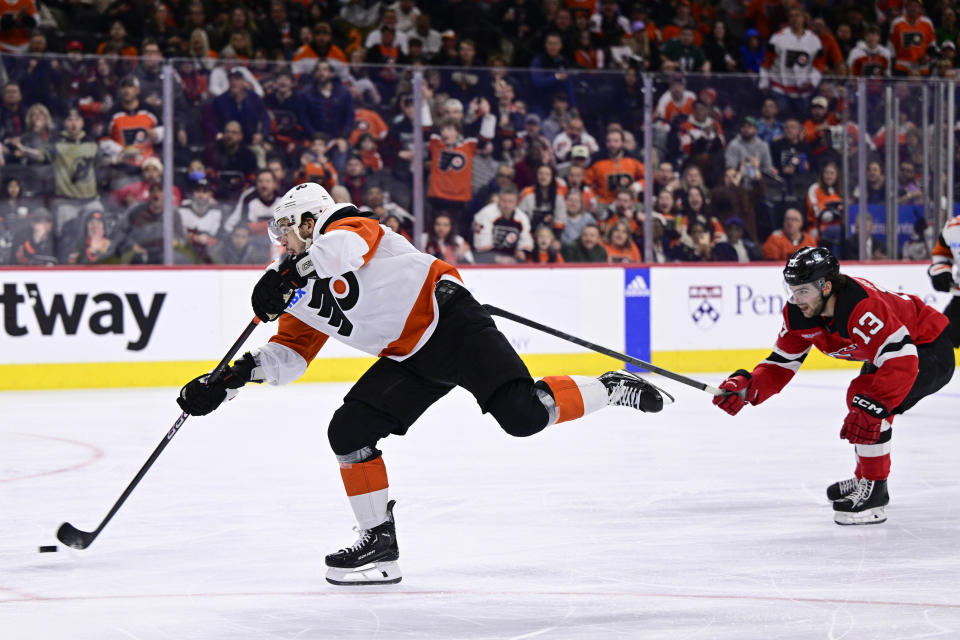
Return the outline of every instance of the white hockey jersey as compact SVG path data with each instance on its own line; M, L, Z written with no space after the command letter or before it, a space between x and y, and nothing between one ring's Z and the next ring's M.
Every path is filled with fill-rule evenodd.
M956 280L957 270L960 266L960 216L956 216L946 222L937 241L934 246L932 253L932 263L934 267L941 266L950 268L953 272Z
M419 251L405 239L374 219L364 217L351 205L354 216L342 217L316 230L309 252L319 278L310 279L305 287L297 291L278 322L278 330L269 343L254 352L267 383L284 384L299 378L328 338L332 337L368 354L402 360L416 353L433 334L438 320L438 310L434 292L435 282L445 279L461 282L459 274L453 266Z
M766 61L761 68L759 85L761 89L769 87L774 91L792 97L800 97L808 95L819 85L821 78L821 71L824 67L821 41L817 35L807 29L799 38L788 26L772 35Z

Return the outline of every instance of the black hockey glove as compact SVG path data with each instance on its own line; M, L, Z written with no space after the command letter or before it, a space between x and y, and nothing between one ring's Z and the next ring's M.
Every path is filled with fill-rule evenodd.
M254 313L261 321L266 322L276 319L286 308L290 293L306 285L309 277L317 277L313 267L312 261L307 253L303 252L295 256L288 256L275 268L268 268L253 289L251 300Z
M210 381L210 374L205 374L195 378L182 387L177 402L183 411L192 416L201 416L209 414L216 409L227 399L231 399L238 393L238 389L251 381L252 370L257 366L254 357L248 352L231 366L227 367L218 379Z
M948 264L935 264L928 267L928 273L931 279L933 288L938 291L945 292L950 292L955 285L955 283L952 272L952 266Z

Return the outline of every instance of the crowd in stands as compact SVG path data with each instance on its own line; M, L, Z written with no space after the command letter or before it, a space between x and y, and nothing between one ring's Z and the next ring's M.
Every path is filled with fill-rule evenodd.
M954 2L823 0L682 0L667 2L600 0L163 0L19 0L0 4L0 264L158 264L163 262L164 173L172 172L176 264L264 264L276 253L266 234L274 203L292 185L313 180L413 240L413 147L419 136L425 147L425 250L454 263L641 262L649 225L655 262L782 260L798 247L826 243L843 257L856 257L860 242L841 228L844 180L854 200L858 140L863 135L868 149L867 201L883 205L887 199L883 87L891 82L899 101L897 148L897 202L916 208L912 237L890 257L882 235L866 238L871 258L924 259L931 245L923 167L923 113L915 89L925 77L957 78L959 25ZM644 139L644 73L654 73L653 139ZM850 120L858 99L867 101L868 130L863 132ZM422 71L421 112L415 115L414 70ZM850 81L870 77L867 95L855 95ZM173 168L161 162L163 142L172 140ZM164 72L170 68L172 90L164 103ZM652 182L653 206L643 205L647 180ZM172 130L164 126L164 107L173 113ZM653 167L643 164L648 143L652 147Z

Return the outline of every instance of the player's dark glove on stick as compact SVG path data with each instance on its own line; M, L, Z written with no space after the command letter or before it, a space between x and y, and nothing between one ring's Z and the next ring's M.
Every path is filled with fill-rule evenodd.
M864 396L857 394L851 400L851 408L845 419L839 436L846 439L853 444L876 444L880 437L883 419L888 416L888 412L883 406Z
M953 277L952 266L948 264L933 264L928 269L928 273L931 279L933 288L938 291L945 292L950 292L956 285Z
M263 274L253 290L251 301L254 313L261 321L266 322L276 319L286 308L289 293L306 285L309 277L316 277L316 273L313 267L312 261L307 253L303 252L295 256L287 256L278 265L269 267Z
M253 356L248 352L231 366L225 369L221 377L211 382L209 373L199 376L183 386L177 399L178 404L184 412L192 416L204 416L215 410L227 399L231 399L237 395L239 389L252 379L252 372L257 365Z
M745 370L741 369L736 371L728 377L719 385L719 389L730 392L729 394L714 396L712 403L731 415L736 415L748 402L752 404L751 397L754 401L757 396L757 391L751 388L753 383L751 374Z

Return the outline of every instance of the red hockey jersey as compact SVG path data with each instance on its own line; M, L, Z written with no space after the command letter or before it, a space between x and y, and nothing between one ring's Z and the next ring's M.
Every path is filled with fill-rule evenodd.
M783 325L772 353L753 370L753 387L757 392L756 398L750 398L751 404L758 404L778 392L791 380L813 346L830 357L869 363L878 368L875 373L859 376L852 381L849 391L867 396L891 411L903 401L918 375L918 360L916 346L933 342L947 327L948 319L914 295L888 292L861 278L848 278L848 284L838 292L833 317L805 318L795 305L786 304L783 311Z

